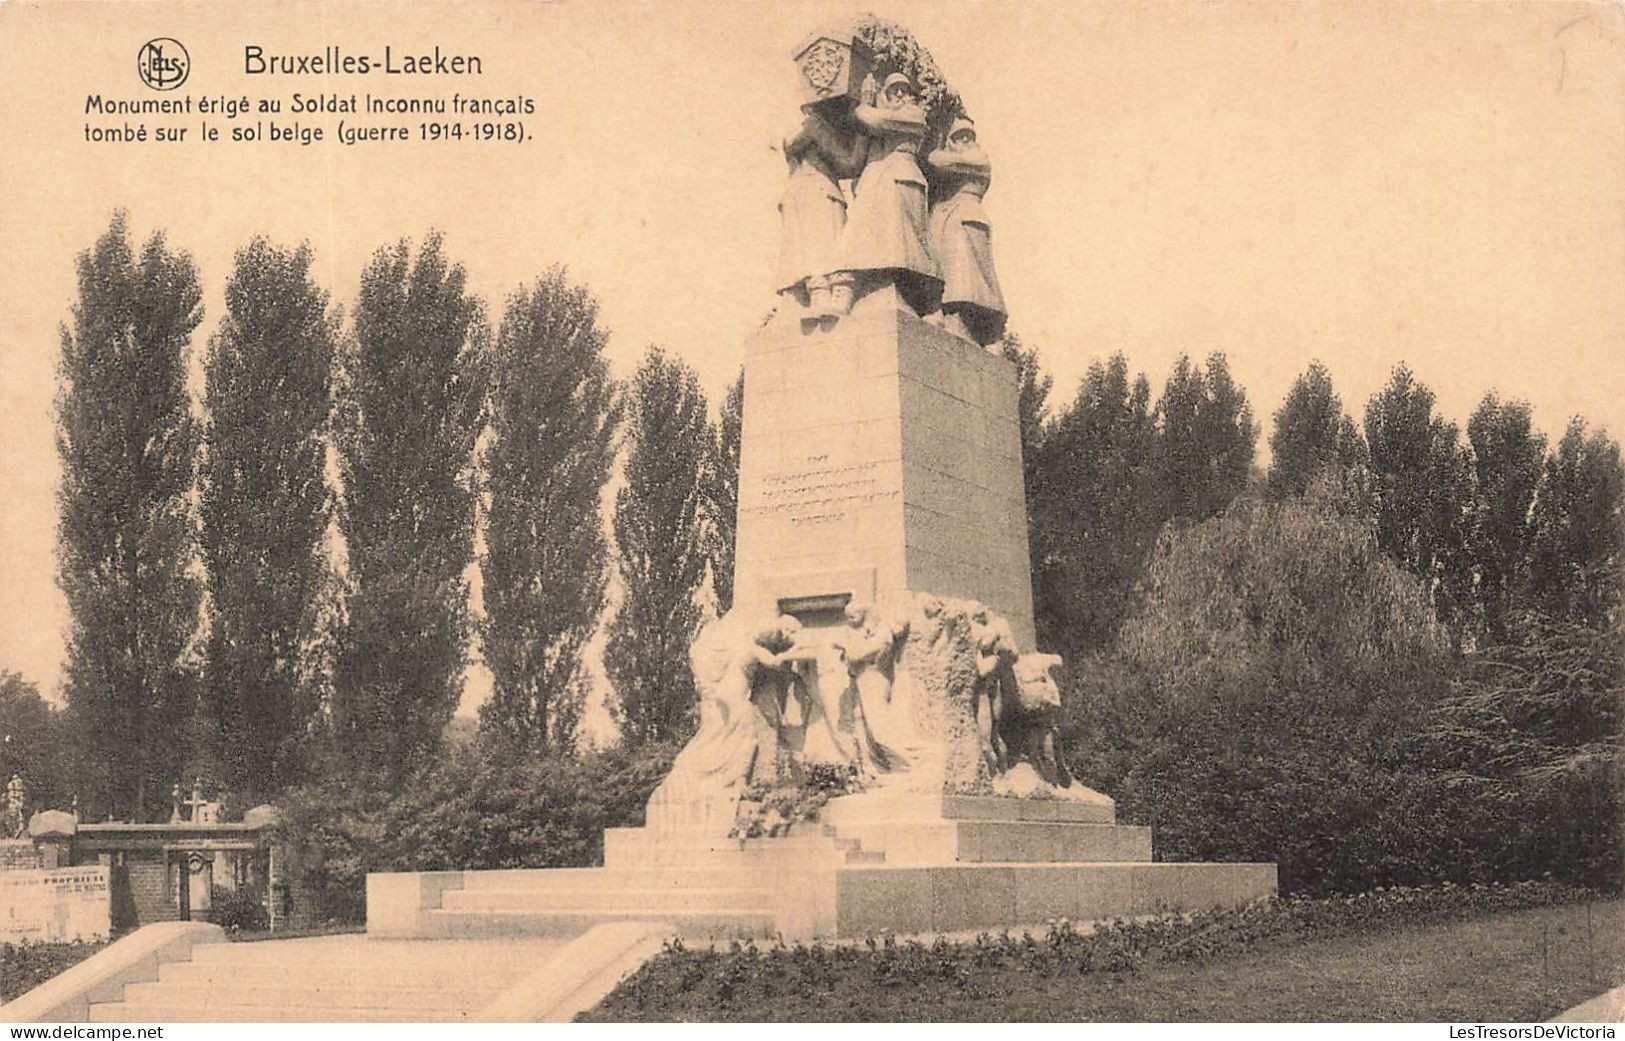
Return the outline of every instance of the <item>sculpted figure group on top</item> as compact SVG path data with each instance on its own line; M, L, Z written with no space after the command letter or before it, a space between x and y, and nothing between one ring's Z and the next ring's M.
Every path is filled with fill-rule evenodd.
M956 109L949 123L937 130L928 119L914 81L904 71L892 71L878 82L872 58L854 36L837 33L817 37L797 55L804 95L801 124L783 143L791 175L780 205L784 231L776 285L784 304L808 324L828 324L849 313L855 301L889 286L914 313L982 346L996 342L1004 332L1005 308L991 256L991 227L981 202L991 182L991 164L977 141L974 122Z

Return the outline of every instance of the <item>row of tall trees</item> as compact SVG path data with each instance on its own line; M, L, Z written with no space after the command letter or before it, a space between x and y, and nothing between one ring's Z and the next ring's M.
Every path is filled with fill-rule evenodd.
M1052 418L1046 406L1053 381L1041 372L1035 351L1011 337L1003 345L1006 356L1017 364L1023 381L1020 402L1039 643L1075 657L1114 641L1159 533L1167 523L1192 524L1218 514L1248 486L1258 432L1244 391L1233 381L1224 354L1212 353L1204 367L1182 356L1155 402L1146 376L1132 376L1122 354L1090 366L1072 402Z
M1039 642L1076 656L1112 647L1143 583L1149 557L1163 533L1215 517L1246 492L1279 499L1303 495L1317 475L1330 472L1347 485L1351 503L1372 520L1380 549L1424 581L1436 612L1457 646L1500 640L1517 611L1531 606L1585 623L1599 623L1617 603L1622 467L1617 443L1576 417L1553 448L1533 426L1528 403L1487 394L1472 415L1465 433L1436 411L1434 393L1402 365L1367 405L1362 428L1345 412L1326 368L1316 361L1297 380L1274 416L1268 472L1254 473L1254 447L1259 433L1243 390L1234 383L1222 354L1209 356L1205 368L1181 357L1156 400L1144 374L1133 376L1122 354L1091 365L1071 403L1051 414L1052 380L1041 371L1035 351L1010 338L1003 347L1023 379L1021 406Z
M1514 880L1545 875L1612 889L1621 879L1620 706L1625 693L1619 562L1625 539L1624 471L1616 442L1575 418L1553 447L1533 428L1528 404L1486 394L1463 430L1437 412L1434 394L1402 365L1368 402L1361 426L1346 413L1324 366L1310 365L1275 414L1267 473L1234 463L1251 448L1252 429L1217 358L1201 376L1181 360L1156 405L1145 377L1132 380L1121 356L1093 366L1071 405L1051 419L1042 408L1051 386L1031 350L1005 345L1021 368L1031 530L1041 642L1068 652L1067 739L1076 775L1114 795L1126 818L1152 825L1163 857L1277 861L1285 890L1322 892L1434 881Z
M1425 582L1440 620L1450 628L1456 643L1470 646L1504 640L1516 613L1532 609L1587 625L1603 625L1618 603L1622 470L1618 443L1578 418L1571 419L1554 448L1533 426L1529 403L1486 394L1469 418L1465 433L1435 410L1435 394L1402 365L1366 405L1362 437L1342 408L1323 366L1316 364L1296 382L1276 417L1269 487L1276 495L1301 494L1315 472L1333 467L1361 485L1361 505L1373 517L1379 547Z
M192 261L156 234L136 253L123 214L79 261L79 298L62 338L57 434L64 474L60 494L60 576L72 617L65 692L83 753L78 784L90 812L140 818L163 809L172 783L200 763L245 799L267 798L315 772L349 777L361 786L386 791L426 761L457 707L475 635L495 682L481 725L490 738L527 753L572 750L587 681L584 651L605 610L614 558L626 593L609 635L608 668L622 696L614 710L633 741L681 738L693 707L684 660L708 574L732 571L719 560L733 508L738 436L738 388L717 429L694 374L680 361L652 347L626 389L610 377L597 301L557 268L509 296L495 332L439 237L382 248L367 265L347 323L313 276L313 253L256 239L236 254L220 322L207 343L200 419L186 387L191 336L202 321L200 281ZM624 438L625 482L616 495L611 545L601 520L606 485ZM478 563L484 612L472 610L469 579Z

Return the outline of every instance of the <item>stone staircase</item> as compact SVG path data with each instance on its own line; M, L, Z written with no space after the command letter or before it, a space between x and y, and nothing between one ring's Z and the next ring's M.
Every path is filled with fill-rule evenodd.
M558 877L559 872L500 872L501 878L483 877L491 873L470 873L466 888L444 892L441 907L426 912L423 935L443 937L529 936L562 937L574 936L597 924L620 921L671 921L678 933L725 936L771 930L773 920L772 895L755 872L725 869L651 870L570 870L569 877Z
M814 828L792 837L772 839L720 840L697 833L649 831L629 828L606 831L605 868L466 872L457 886L442 890L438 907L423 909L418 937L575 936L593 925L619 921L658 921L671 923L674 933L693 938L721 939L774 934L790 903L800 900L797 885L816 885L815 878L827 881L838 867L850 863L879 863L883 856L861 850L858 843Z
M483 1010L562 947L563 940L441 941L380 940L354 935L249 943L214 943L195 946L190 960L162 964L156 981L126 984L121 1001L91 1003L90 1022L477 1022Z

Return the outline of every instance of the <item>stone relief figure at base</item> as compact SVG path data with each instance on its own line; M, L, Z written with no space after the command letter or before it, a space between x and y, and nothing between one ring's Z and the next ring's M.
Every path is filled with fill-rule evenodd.
M728 614L702 629L689 652L699 698L699 728L677 757L669 774L648 800L646 823L650 828L693 828L725 834L732 825L738 799L759 771L773 770L780 733L762 705L781 707L783 652L789 648L800 625L794 618Z
M1014 669L1019 653L1014 635L1006 620L983 607L971 612L976 648L978 677L975 692L975 709L983 756L993 774L1001 773L1009 764L1001 723L1005 717L1007 705L1016 696L1016 675Z
M842 98L802 106L803 122L783 143L783 152L791 173L780 203L782 236L777 278L778 290L790 308L809 320L832 316L841 312L831 297L830 273L836 264L837 243L847 220L847 201L838 181L858 176L868 148L867 138L840 124L851 124L849 102Z
M850 727L859 740L859 750L876 771L884 773L908 768L908 760L903 750L912 740L912 724L894 697L895 668L901 644L910 626L906 620L887 617L871 605L849 604L844 611L850 631L832 638L845 664L848 683L841 700L841 725ZM893 743L883 742L877 734L885 734Z
M1094 793L1073 784L1059 748L1058 729L1061 701L1051 671L1062 663L1058 655L1021 651L1006 619L979 602L947 598L921 597L920 616L905 648L905 662L916 683L915 696L924 699L941 724L940 734L947 747L943 783L950 790L1058 798L1086 797Z
M995 782L995 790L1001 790L1000 780L1015 794L1026 794L1017 786L1033 787L1033 779L1014 776L1023 767L1033 771L1042 784L1064 789L1072 787L1072 778L1058 747L1061 698L1053 673L1062 663L1060 655L1033 653L1018 657L1014 668L1015 688L1013 697L1005 703L1000 727L1002 739L1009 761L1004 777Z
M986 347L1002 337L1006 321L1005 305L994 268L991 241L991 226L982 204L991 179L991 163L977 141L973 121L963 116L955 119L943 147L930 152L927 161L938 182L937 197L930 214L931 245L942 269L944 327L949 331Z
M843 720L840 703L840 686L834 680L839 670L834 648L826 642L814 642L802 639L782 656L793 676L793 696L800 709L800 724L783 732L781 744L791 750L795 760L803 764L861 768L862 760L850 720Z
M1082 797L1088 790L1073 786L1056 741L1061 699L1052 674L1059 656L1021 652L1005 618L976 601L910 593L884 605L848 604L840 624L802 627L794 618L736 610L704 627L690 652L700 703L700 727L649 800L647 822L650 828L691 829L720 837L738 833L741 805L773 791L793 790L814 772L846 778L859 790L876 783L929 798L946 790L1056 798Z
M869 149L867 161L853 191L853 198L837 249L837 271L832 278L832 295L836 306L849 309L851 302L877 289L892 285L915 312L924 316L938 309L942 287L941 270L929 244L927 180L918 160L929 129L912 81L903 73L892 73L877 94L871 81L865 84L854 115L868 133Z

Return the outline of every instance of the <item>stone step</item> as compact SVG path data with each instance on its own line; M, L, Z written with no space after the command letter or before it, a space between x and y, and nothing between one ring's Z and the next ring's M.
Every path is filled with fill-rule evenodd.
M486 888L444 892L441 907L447 911L546 911L563 909L582 910L617 910L624 907L658 908L663 913L707 912L746 909L766 912L771 910L772 892L762 888L708 888L669 886L656 888L555 886L545 887L537 885L518 889Z
M503 986L519 978L534 964L493 965L479 963L411 964L370 963L362 962L338 964L304 963L262 967L229 963L200 963L194 962L165 963L159 967L158 984L230 987L256 975L273 973L278 985L305 989L328 988L368 988L382 986L459 989L469 987Z
M606 869L613 871L658 868L694 868L720 870L742 870L775 873L787 867L807 869L817 866L834 867L860 859L866 852L877 852L855 847L838 849L827 846L815 849L757 850L720 850L699 846L652 846L622 849L606 854Z
M206 1007L166 1003L121 1003L97 1003L90 1007L90 1021L98 1023L241 1023L266 1022L311 1023L370 1022L472 1022L478 1010L455 1010L414 1008L368 1009L316 1006L284 1006L280 1007L215 1005Z
M605 866L611 868L635 866L651 862L690 861L711 863L720 857L747 863L785 859L825 858L839 863L845 855L859 848L859 842L849 836L832 834L818 824L808 824L789 835L771 838L739 839L720 838L703 832L619 828L605 829Z
M503 992L502 987L465 987L446 985L438 989L409 985L383 986L356 986L330 982L322 987L292 985L282 982L258 984L237 979L194 983L153 982L126 985L123 997L126 1004L173 1005L202 1009L224 1006L240 1007L369 1008L406 1008L454 1011L482 1008Z
M527 936L560 937L579 935L595 925L625 921L670 922L673 934L689 938L709 938L722 939L741 936L769 936L775 933L775 917L771 912L753 907L675 912L660 908L620 907L611 909L563 908L541 911L514 909L472 911L432 910L423 914L424 935L432 937L460 937Z
M1112 798L1077 785L1064 791L1076 791L1078 797L1046 799L989 796L943 795L941 808L943 818L957 820L1038 821L1102 824L1115 824L1115 804Z
M858 838L866 850L884 852L886 863L898 865L937 865L957 863L1026 863L1149 862L1151 858L1150 829L1134 826L1027 821L959 820L931 822L855 822L838 826L842 834Z
M586 888L651 889L686 887L707 888L746 888L766 884L778 876L777 865L766 863L724 863L716 865L647 864L614 868L520 869L470 871L463 873L461 890L449 889L445 892L492 890L514 891L532 888L549 889L560 887Z
M432 964L428 951L413 947L403 950L400 942L370 940L363 934L345 934L354 938L355 943L344 945L309 945L299 948L298 965L342 968L348 966L375 964L385 957L390 965ZM286 948L291 941L272 940L197 945L190 963L198 965L231 965L247 969L267 965L284 966L290 963Z

